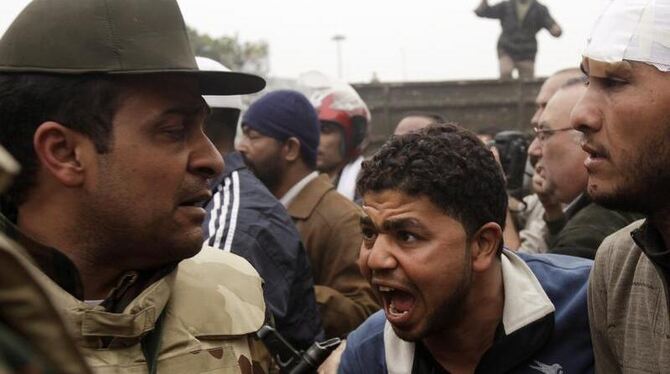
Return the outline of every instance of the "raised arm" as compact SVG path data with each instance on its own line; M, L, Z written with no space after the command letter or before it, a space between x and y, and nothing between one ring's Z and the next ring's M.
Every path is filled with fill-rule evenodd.
M488 0L482 0L478 7L474 11L477 16L487 18L491 18L498 19L502 17L504 2L499 3L492 6L489 5Z

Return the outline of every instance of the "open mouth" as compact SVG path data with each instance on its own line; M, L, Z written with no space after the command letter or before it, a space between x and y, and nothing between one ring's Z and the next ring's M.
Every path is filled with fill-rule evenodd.
M589 144L582 144L582 147L583 151L587 153L591 159L603 159L608 157L608 153L604 150Z
M397 324L401 324L408 321L412 311L414 310L416 299L414 295L408 292L394 288L385 286L379 286L378 291L382 297L387 318L392 323Z

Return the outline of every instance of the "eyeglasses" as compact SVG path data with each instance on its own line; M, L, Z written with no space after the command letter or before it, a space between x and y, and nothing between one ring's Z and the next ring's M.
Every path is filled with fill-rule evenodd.
M533 127L533 130L536 135L539 141L543 142L545 141L555 133L560 132L572 130L575 128L571 127L568 127L556 129L548 129L537 127Z

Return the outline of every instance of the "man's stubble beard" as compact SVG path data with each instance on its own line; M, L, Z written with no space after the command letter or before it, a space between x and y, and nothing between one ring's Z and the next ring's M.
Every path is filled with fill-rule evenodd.
M650 215L657 211L666 210L670 203L670 145L666 142L670 137L670 127L666 134L652 138L650 142L637 150L637 157L629 153L623 153L620 158L621 162L619 169L622 181L612 187L612 192L602 192L588 190L588 194L594 202L609 209L642 213L646 215Z
M260 162L256 162L252 161L243 155L245 163L251 172L265 185L268 190L272 192L276 191L281 183L285 171L285 167L278 156L276 157L271 157L264 161Z
M460 281L459 282L448 299L437 308L434 314L428 316L428 321L425 328L414 336L407 335L397 331L396 332L399 338L406 341L415 342L429 337L443 334L462 323L467 314L466 307L467 298L470 293L472 286L472 271L470 247L467 247Z

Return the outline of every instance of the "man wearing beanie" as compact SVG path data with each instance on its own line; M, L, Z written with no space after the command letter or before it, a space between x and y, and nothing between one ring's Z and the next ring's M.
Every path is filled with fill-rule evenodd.
M244 136L238 147L249 167L287 209L297 226L311 262L317 299L325 331L327 337L342 337L355 328L379 308L371 289L360 273L356 263L362 240L359 227L361 213L358 207L335 190L327 175L319 176L316 170L316 154L319 143L320 125L314 108L302 94L294 91L281 90L269 93L251 105L243 117L242 125Z
M588 155L584 163L588 172L587 191L593 201L607 208L644 213L647 218L622 229L605 239L597 251L590 281L588 297L589 316L597 373L670 373L670 322L668 282L670 278L670 199L670 118L668 114L670 99L670 0L639 1L629 0L613 0L598 19L583 55L582 67L589 79L589 86L571 113L572 126L583 133L582 148Z

